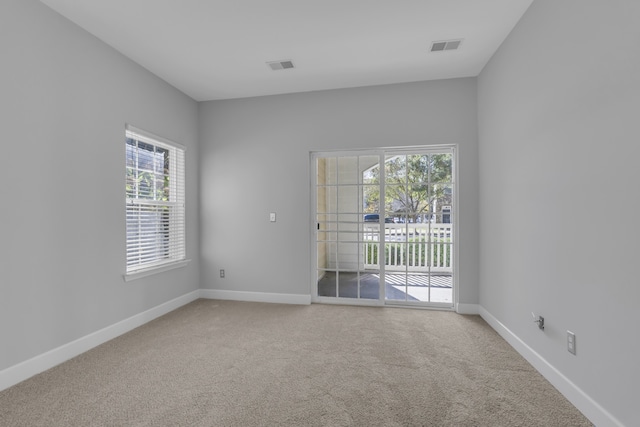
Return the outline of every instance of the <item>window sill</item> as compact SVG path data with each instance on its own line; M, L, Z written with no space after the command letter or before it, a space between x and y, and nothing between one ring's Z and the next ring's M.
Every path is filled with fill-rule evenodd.
M127 282L139 279L145 277L160 273L174 269L183 267L187 265L190 261L190 259L187 259L180 261L155 267L123 275L124 281Z

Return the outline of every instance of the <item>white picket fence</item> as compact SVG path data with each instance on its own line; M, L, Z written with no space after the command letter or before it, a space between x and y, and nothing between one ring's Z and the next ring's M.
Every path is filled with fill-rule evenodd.
M414 223L406 224L384 223L384 236L381 236L379 224L364 224L364 260L365 268L379 269L378 248L381 237L383 237L385 271L440 272L452 273L453 245L452 224L430 223Z

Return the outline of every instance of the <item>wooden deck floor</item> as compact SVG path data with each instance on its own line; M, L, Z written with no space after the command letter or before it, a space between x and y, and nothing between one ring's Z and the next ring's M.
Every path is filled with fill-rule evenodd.
M385 295L387 300L400 301L442 302L446 303L452 302L453 292L453 279L451 275L431 275L416 273L411 273L407 275L395 273L386 273L385 278ZM360 272L362 273L342 272L337 274L333 272L325 272L324 276L318 283L318 296L350 298L358 298L358 287L360 299L379 299L380 284L380 276L376 273Z

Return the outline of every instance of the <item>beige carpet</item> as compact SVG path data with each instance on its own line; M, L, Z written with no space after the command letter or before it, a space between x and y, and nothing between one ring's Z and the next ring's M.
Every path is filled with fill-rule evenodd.
M463 316L449 312L387 308L350 307L323 305L299 306L207 300L199 300L0 393L0 426L563 426L591 426L586 419L478 316Z

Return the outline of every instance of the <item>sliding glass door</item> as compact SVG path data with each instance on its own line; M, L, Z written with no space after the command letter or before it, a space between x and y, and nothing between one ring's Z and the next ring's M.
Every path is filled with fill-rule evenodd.
M312 153L312 165L314 172L313 220L314 234L314 301L341 303L423 305L449 308L453 306L455 283L454 278L455 244L455 153L453 147L441 147L406 150L379 150L355 153Z

